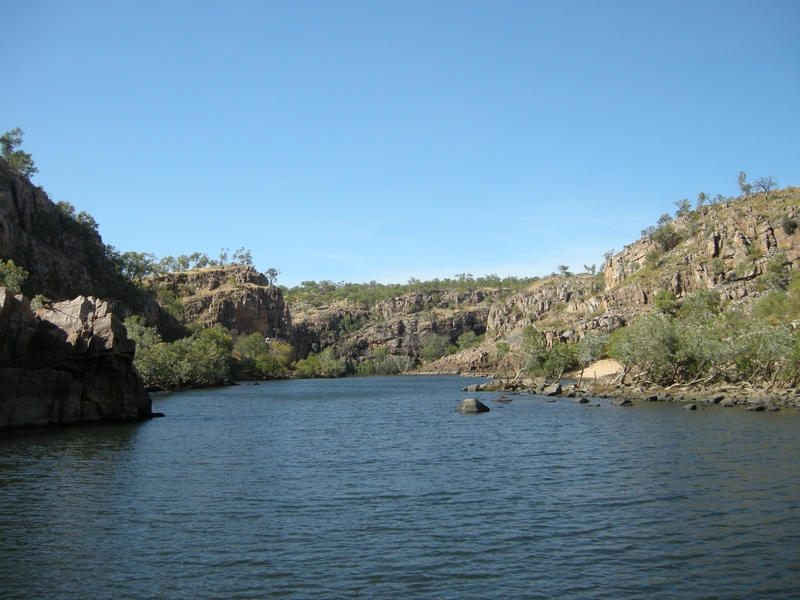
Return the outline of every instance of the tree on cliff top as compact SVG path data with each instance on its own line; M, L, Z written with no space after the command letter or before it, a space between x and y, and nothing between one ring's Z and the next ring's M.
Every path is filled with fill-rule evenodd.
M16 148L21 144L24 133L20 128L16 128L3 134L0 138L0 153L10 166L27 177L30 177L38 171L30 154Z

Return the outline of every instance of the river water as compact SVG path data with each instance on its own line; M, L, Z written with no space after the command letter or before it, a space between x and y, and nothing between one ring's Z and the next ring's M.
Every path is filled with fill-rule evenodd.
M800 412L757 413L715 407L688 413L675 404L640 404L630 408L588 407L563 398L552 404L536 396L516 396L507 406L489 402L492 394L477 394L492 412L468 417L454 413L468 381L454 377L371 377L278 382L154 396L154 408L168 416L141 424L1 434L0 441L0 597L87 598L407 598L562 598L783 598L800 594Z

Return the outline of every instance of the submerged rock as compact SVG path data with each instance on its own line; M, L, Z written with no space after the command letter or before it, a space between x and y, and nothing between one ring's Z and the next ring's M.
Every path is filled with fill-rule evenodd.
M631 400L624 398L623 399L619 399L612 402L612 406L620 407L625 406L632 406L633 404Z
M579 397L581 398L576 398L573 402L582 404L586 404L590 402L589 401L588 399L584 397Z
M510 403L514 400L505 396L500 396L493 399L492 398L492 402L501 403Z
M697 410L697 406L694 404L688 404L681 409L689 411L695 411Z
M456 410L457 413L464 414L476 414L490 411L489 407L488 407L475 398L467 398L461 402L460 406Z

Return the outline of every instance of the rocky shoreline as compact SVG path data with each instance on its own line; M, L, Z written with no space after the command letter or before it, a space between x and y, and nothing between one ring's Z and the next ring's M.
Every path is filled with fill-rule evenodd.
M668 389L656 387L647 388L633 384L625 384L613 383L606 379L579 384L575 382L547 381L544 377L535 379L522 379L511 383L498 379L480 384L469 385L463 388L463 392L509 392L524 393L549 397L611 399L614 406L631 406L634 401L645 402L673 402L686 404L686 408L698 405L728 407L740 406L754 412L788 409L800 410L800 389L790 388L776 388L766 383L760 386L747 383L730 383L704 387L685 385L672 386Z

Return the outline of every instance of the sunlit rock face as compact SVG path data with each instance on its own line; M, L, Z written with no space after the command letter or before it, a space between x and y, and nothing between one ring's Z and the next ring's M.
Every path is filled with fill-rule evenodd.
M119 319L110 313L108 303L93 297L80 296L70 301L54 303L34 312L26 297L10 293L6 288L0 288L0 429L28 426L40 426L133 420L152 417L151 399L132 363L136 344L127 338L125 327Z

